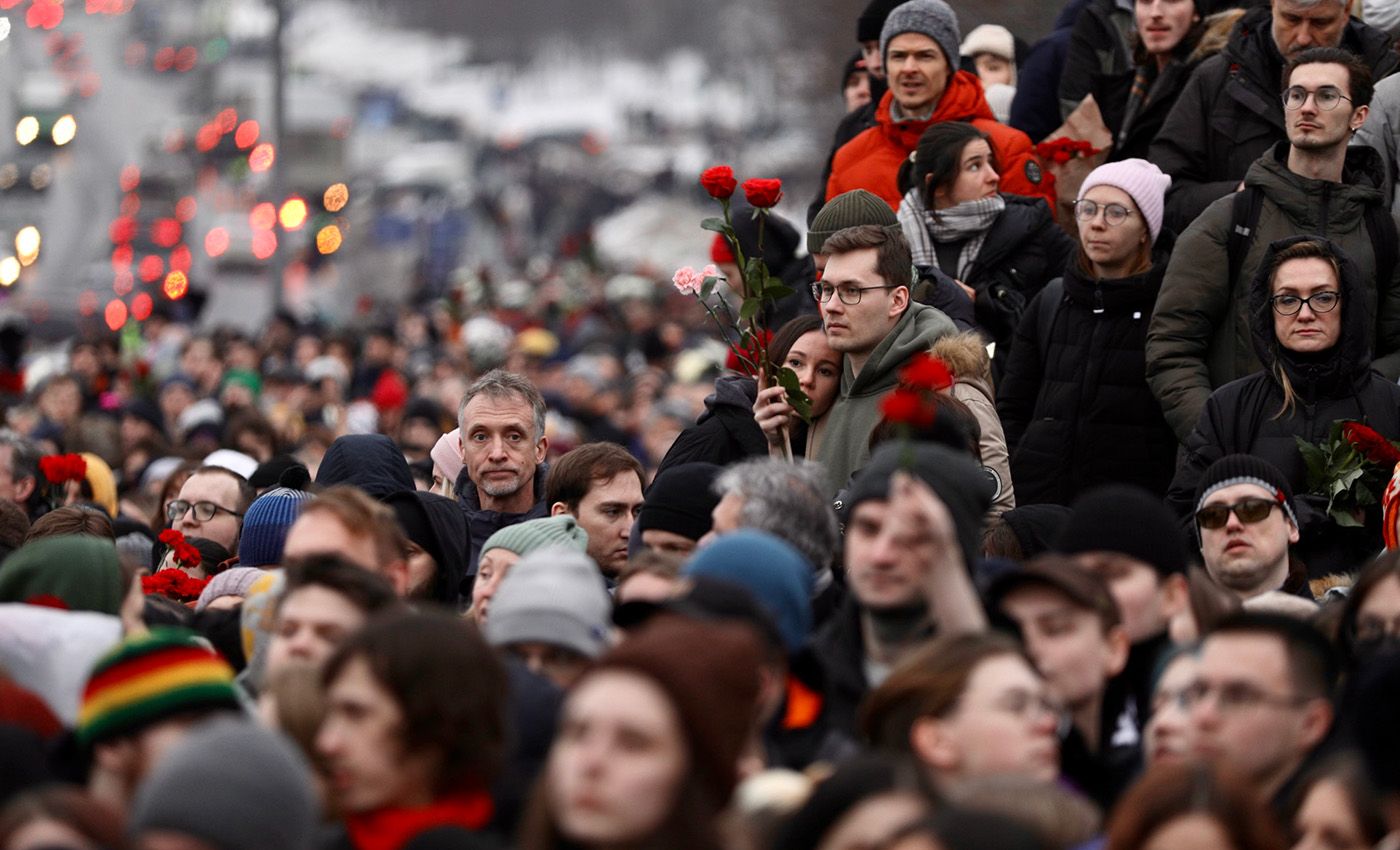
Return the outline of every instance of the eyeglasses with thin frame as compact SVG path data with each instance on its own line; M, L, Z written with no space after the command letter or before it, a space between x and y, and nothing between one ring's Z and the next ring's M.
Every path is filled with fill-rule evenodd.
M822 303L826 303L831 300L833 293L837 295L842 303L852 306L860 303L863 292L873 290L885 290L893 288L889 286L874 286L862 287L846 284L836 286L826 283L817 282L810 285L813 298Z
M1318 314L1330 312L1336 308L1340 301L1340 293L1335 291L1322 291L1305 298L1290 294L1274 295L1270 299L1274 310L1281 315L1290 316L1298 314L1304 306L1308 306L1314 313Z
M1307 101L1308 96L1312 96L1319 110L1330 111L1336 108L1342 99L1352 103L1351 99L1332 86L1324 86L1314 91L1307 90L1301 86L1293 86L1282 92L1282 101L1285 108L1291 111L1301 109Z
M1017 689L1005 693L994 702L993 706L997 709L1025 720L1035 720L1047 714L1058 720L1064 713L1063 707L1045 694L1022 689Z
M186 500L176 499L167 504L166 513L167 518L172 524L193 509L194 517L198 522L207 522L211 520L219 513L226 513L241 518L243 514L226 508L209 501L200 501L192 503Z
M1271 694L1247 682L1234 681L1215 684L1198 679L1184 690L1183 696L1187 707L1193 707L1213 696L1220 711L1246 710L1260 706L1287 709L1296 709L1308 703L1312 698L1296 695L1283 695Z
M1121 204L1113 203L1103 204L1087 199L1081 199L1075 203L1073 208L1076 218L1082 222L1089 222L1095 219L1102 208L1108 226L1119 226L1131 215L1136 212Z
M1201 528L1214 530L1222 528L1228 523L1229 515L1233 512L1243 524L1254 524L1264 520L1278 503L1272 500L1260 498L1248 498L1233 504L1216 504L1203 507L1196 514L1196 522Z

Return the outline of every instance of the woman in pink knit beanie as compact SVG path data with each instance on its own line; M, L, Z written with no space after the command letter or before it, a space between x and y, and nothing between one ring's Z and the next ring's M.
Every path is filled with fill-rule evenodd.
M1164 195L1171 180L1150 161L1129 159L1097 167L1085 180L1074 209L1079 228L1079 250L1060 278L1047 285L1027 307L1012 345L1008 367L998 391L998 405L1011 455L1011 468L1018 504L1045 503L1068 504L1086 490L1108 483L1133 484L1162 497L1170 483L1175 465L1176 441L1145 379L1145 336L1174 239L1162 229Z

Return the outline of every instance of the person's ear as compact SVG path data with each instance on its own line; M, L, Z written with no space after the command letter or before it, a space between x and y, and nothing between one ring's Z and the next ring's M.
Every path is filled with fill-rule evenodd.
M902 314L909 304L910 294L908 286L904 285L899 285L892 290L891 305L889 313L890 318L896 318Z
M397 597L406 598L410 589L410 576L408 562L402 558L388 564L385 568L384 572L394 590Z
M1106 680L1113 678L1123 671L1126 666L1131 646L1125 629L1121 625L1112 627L1105 632L1105 639L1107 646L1104 671Z
M548 454L548 437L542 435L537 442L535 449L535 460L536 464L543 463Z
M1300 533L1297 525L1292 519L1286 519L1286 523L1288 528L1288 541L1291 546L1298 543L1300 539Z
M550 516L558 516L572 513L564 502L554 502L550 508Z
M909 747L918 761L940 771L951 771L957 768L961 760L961 753L945 722L935 717L927 716L917 719L911 727L909 735Z
M1358 130L1365 122L1366 118L1369 113L1369 107L1364 105L1356 108L1353 112L1350 123L1350 129L1354 132Z
M1185 574L1181 573L1174 573L1162 580L1160 588L1161 611L1164 619L1169 621L1189 606L1189 587Z
M1307 750L1311 750L1323 741L1331 730L1334 718L1333 707L1327 699L1321 698L1316 698L1309 701L1304 707L1301 714L1300 723L1301 744Z
M36 478L32 476L28 476L14 482L14 491L12 500L19 503L23 503L27 501L35 491L37 484Z

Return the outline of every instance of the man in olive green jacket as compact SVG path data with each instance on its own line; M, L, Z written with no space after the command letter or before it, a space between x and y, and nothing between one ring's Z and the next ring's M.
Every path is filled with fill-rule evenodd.
M816 426L816 459L823 464L832 494L842 488L870 457L869 438L881 418L880 399L898 385L898 372L915 353L927 352L936 339L957 332L954 323L940 310L910 301L910 286L914 278L912 256L902 233L874 226L861 226L839 231L827 239L823 248L828 257L822 280L814 284L829 345L844 355L839 394L831 409Z
M1367 208L1387 209L1380 156L1368 146L1347 146L1352 135L1365 119L1372 85L1352 69L1363 66L1339 51L1320 48L1307 50L1290 64L1289 86L1306 91L1301 103L1284 109L1289 142L1278 144L1251 166L1241 187L1262 194L1258 217L1234 280L1230 280L1230 236L1237 224L1235 194L1213 202L1182 234L1173 252L1149 328L1146 346L1148 381L1175 433L1183 442L1192 431L1211 391L1262 368L1253 348L1247 314L1249 283L1270 242L1293 235L1316 234L1336 242L1356 263L1366 287L1366 306L1372 316L1374 367L1392 380L1400 375L1400 282L1392 271L1389 279L1377 282L1378 256L1367 221ZM1330 109L1318 108L1316 91L1330 89L1343 97ZM1395 219L1372 212L1372 224L1384 222L1393 241Z

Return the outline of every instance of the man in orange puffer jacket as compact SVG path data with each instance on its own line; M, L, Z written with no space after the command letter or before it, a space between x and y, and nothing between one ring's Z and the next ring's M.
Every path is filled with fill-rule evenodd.
M851 140L836 153L826 191L827 200L858 187L876 194L897 210L902 196L897 187L898 166L912 153L925 129L938 121L968 121L989 136L1001 178L1001 192L1045 198L1053 211L1055 207L1053 180L1043 170L1028 136L996 121L976 75L956 70L961 40L955 13L943 0L911 0L892 10L881 32L881 46L889 87L876 112L877 124Z

